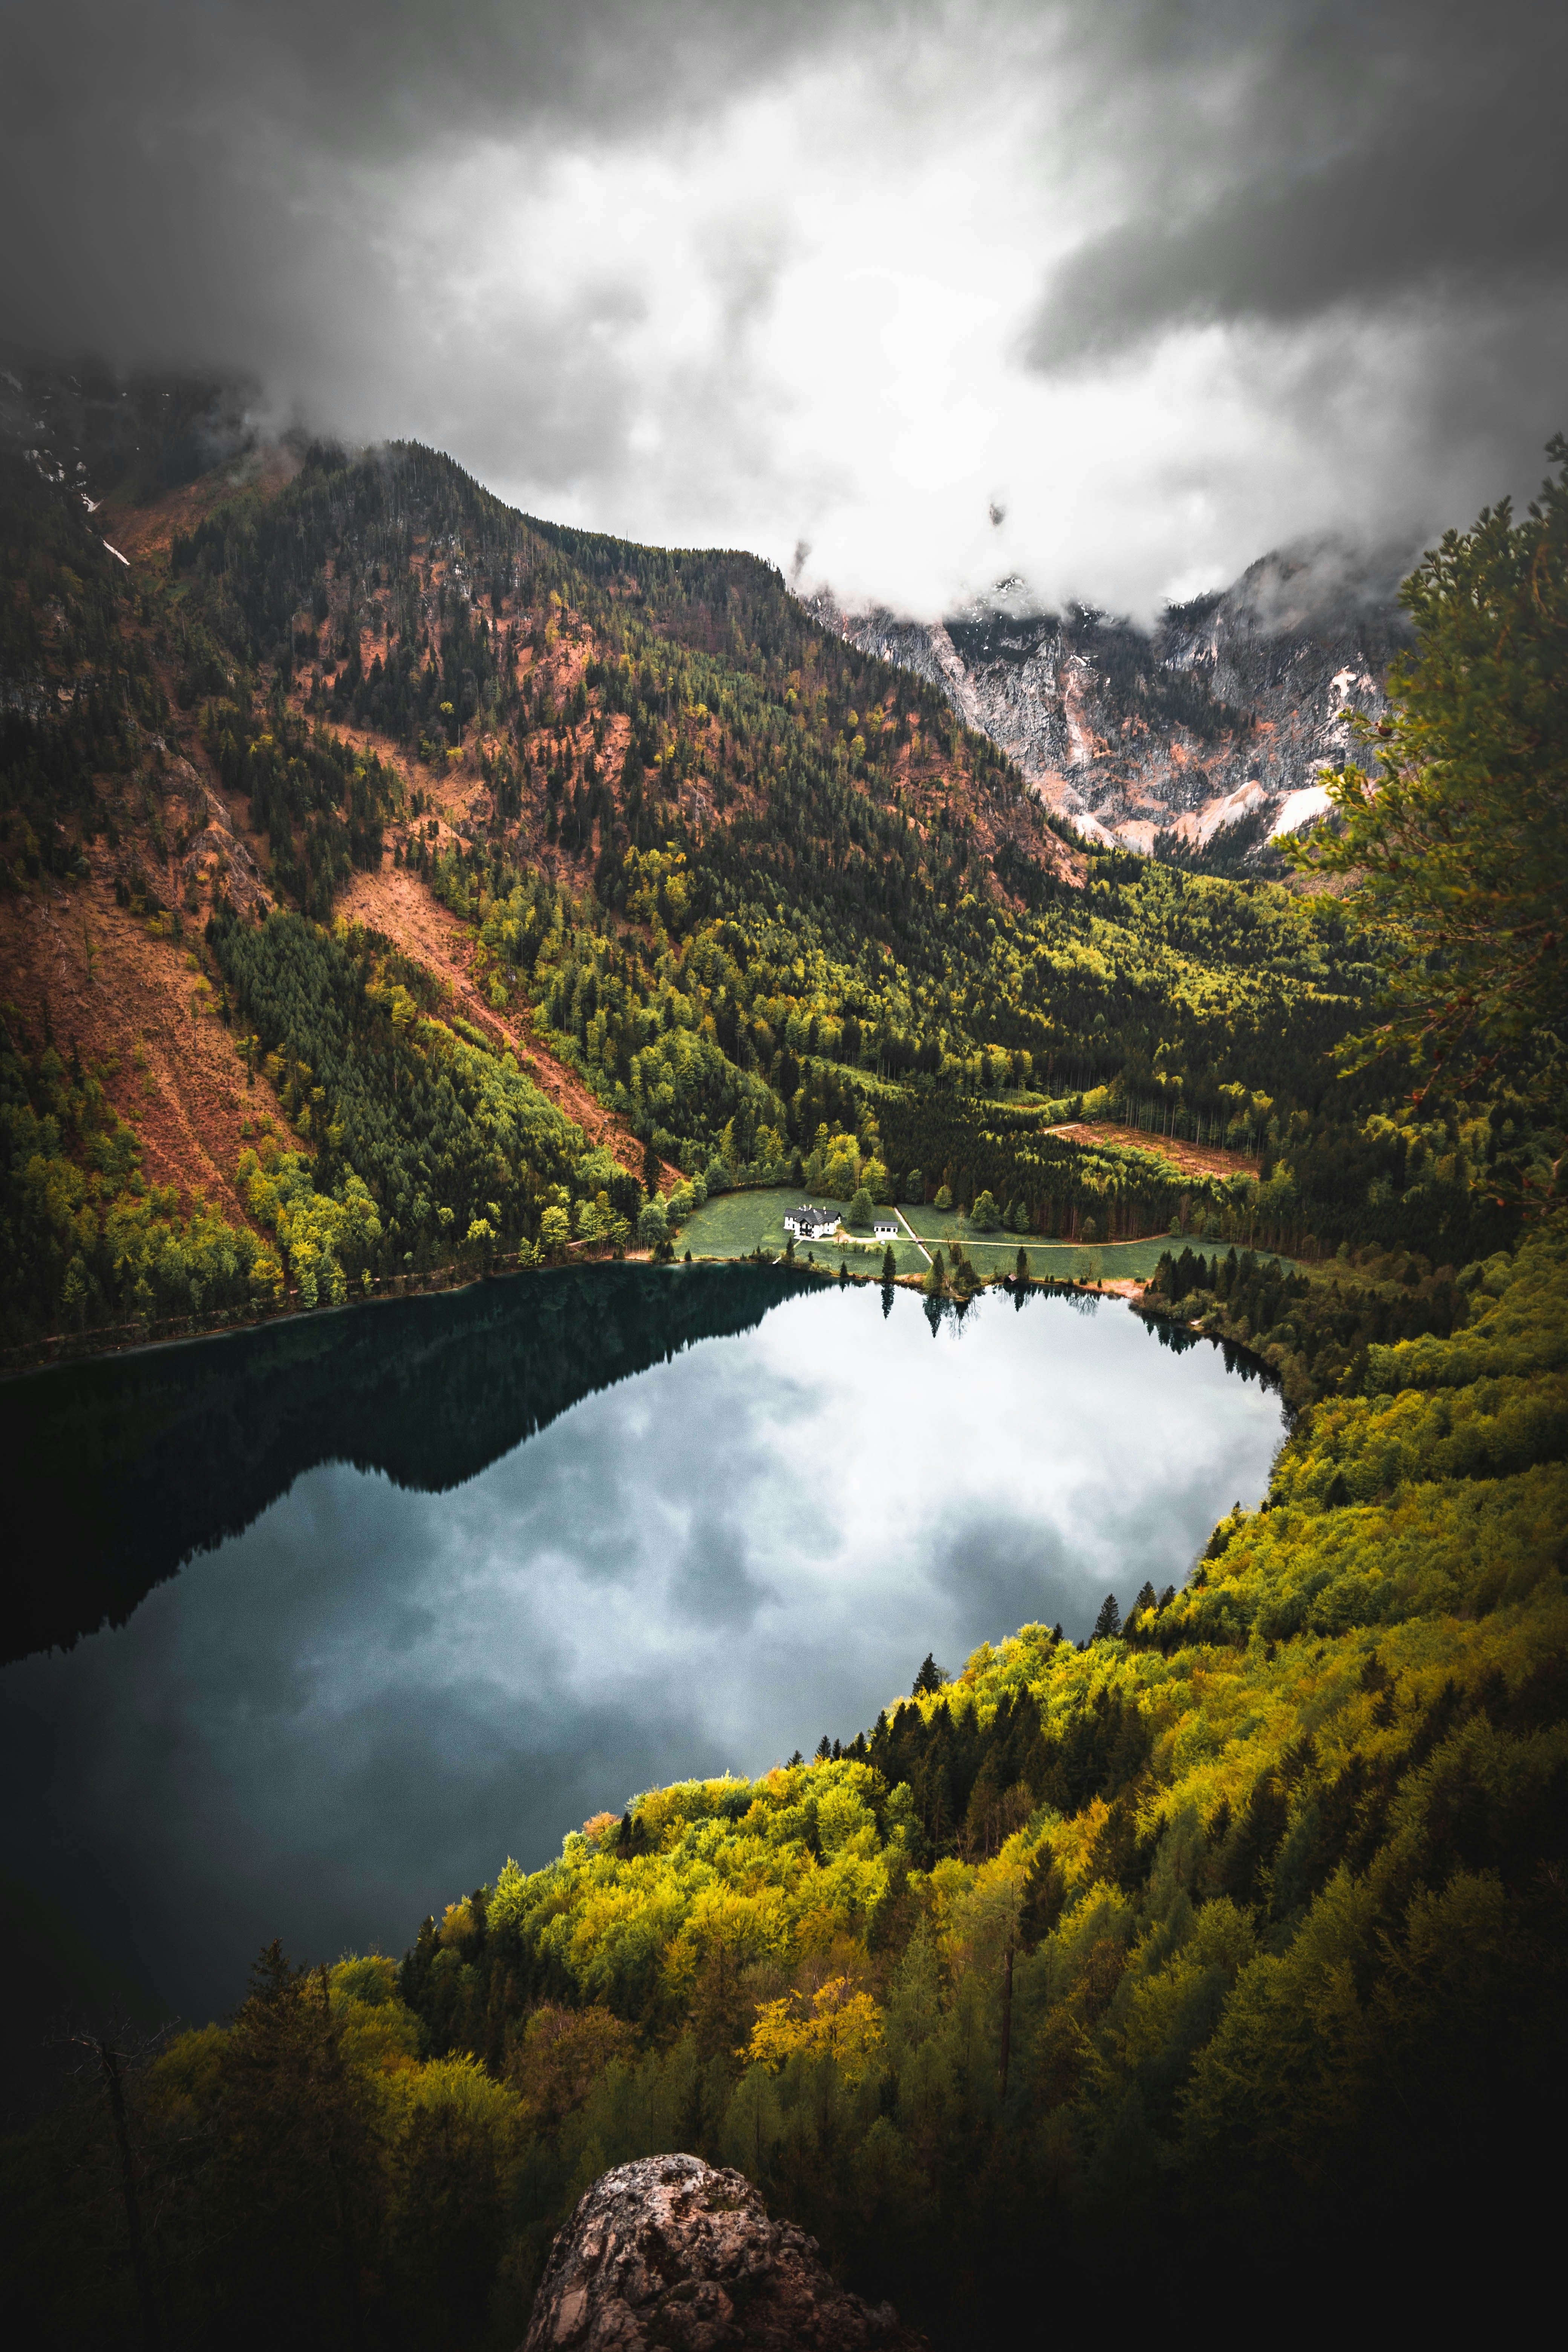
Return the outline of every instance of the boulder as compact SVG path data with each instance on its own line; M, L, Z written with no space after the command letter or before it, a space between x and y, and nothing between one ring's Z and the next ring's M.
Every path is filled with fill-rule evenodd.
M654 2347L679 2347L680 2352L721 2352L721 2347L767 2347L773 2352L915 2352L924 2340L900 2324L891 2305L870 2305L841 2289L825 2265L816 2242L791 2224L772 2221L758 2190L739 2171L713 2168L691 2155L676 2154L642 2159L608 2171L587 2190L555 2241L537 2294L524 2352L654 2352Z

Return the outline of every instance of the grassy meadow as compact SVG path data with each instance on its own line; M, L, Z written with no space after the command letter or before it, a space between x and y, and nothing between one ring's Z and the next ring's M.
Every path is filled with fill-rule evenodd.
M677 1244L678 1255L689 1250L693 1258L733 1258L750 1255L758 1246L782 1255L787 1240L783 1221L785 1212L806 1197L799 1188L770 1188L725 1193L707 1202L680 1225ZM868 1233L859 1247L831 1242L804 1245L796 1251L801 1261L829 1265L836 1270L841 1259L847 1259L852 1272L880 1272L884 1244L873 1243ZM893 1247L899 1274L925 1273L928 1261L905 1234Z

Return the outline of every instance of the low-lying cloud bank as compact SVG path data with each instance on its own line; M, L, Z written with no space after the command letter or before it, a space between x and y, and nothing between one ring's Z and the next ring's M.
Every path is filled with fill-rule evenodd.
M1568 18L1518 0L1480 12L1444 0L1194 4L920 6L459 0L436 16L406 0L352 0L324 14L294 0L170 0L132 12L100 0L63 0L0 33L0 193L11 227L0 264L0 304L17 349L104 352L121 364L235 367L262 378L271 407L363 436L410 433L445 446L500 489L538 510L658 541L744 543L838 589L925 613L1015 573L1047 601L1074 597L1137 612L1232 577L1265 545L1323 531L1414 549L1503 490L1530 491L1561 410L1568 348L1568 167L1555 112L1568 59Z

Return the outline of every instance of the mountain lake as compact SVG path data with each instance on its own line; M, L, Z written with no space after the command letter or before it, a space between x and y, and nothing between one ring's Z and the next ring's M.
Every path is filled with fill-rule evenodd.
M274 1937L300 1961L410 1945L421 1919L517 1860L539 1867L584 1819L675 1779L761 1772L826 1735L847 1741L908 1690L928 1651L947 1669L1032 1620L1087 1636L1105 1595L1181 1583L1220 1514L1260 1498L1285 1425L1279 1393L1235 1354L1148 1323L1119 1301L991 1290L961 1313L910 1292L809 1281L786 1267L587 1267L520 1277L47 1371L9 1384L13 1548L0 1718L6 1803L7 2073L20 2095L54 2071L73 2029L203 2021L237 2006L256 1953Z

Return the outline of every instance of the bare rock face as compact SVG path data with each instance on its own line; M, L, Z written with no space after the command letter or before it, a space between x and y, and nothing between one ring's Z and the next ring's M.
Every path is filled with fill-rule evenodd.
M1079 607L1060 614L1039 609L1016 576L942 622L910 621L877 607L847 612L823 589L806 605L815 618L861 649L915 672L938 690L967 725L986 734L1016 761L1031 788L1089 841L1150 851L1164 835L1194 853L1231 841L1253 852L1323 811L1322 770L1339 771L1355 748L1347 713L1382 717L1389 662L1410 640L1394 589L1408 559L1402 551L1361 554L1326 541L1267 555L1227 589L1165 610L1150 629Z
M916 2352L923 2340L900 2324L891 2305L870 2306L839 2288L825 2266L816 2242L793 2225L771 2221L760 2194L739 2171L712 2168L689 2154L641 2159L606 2173L587 2191L556 2240L540 2286L522 2352L650 2352L660 2347L686 2352L721 2352L721 2347L766 2347L772 2352Z

